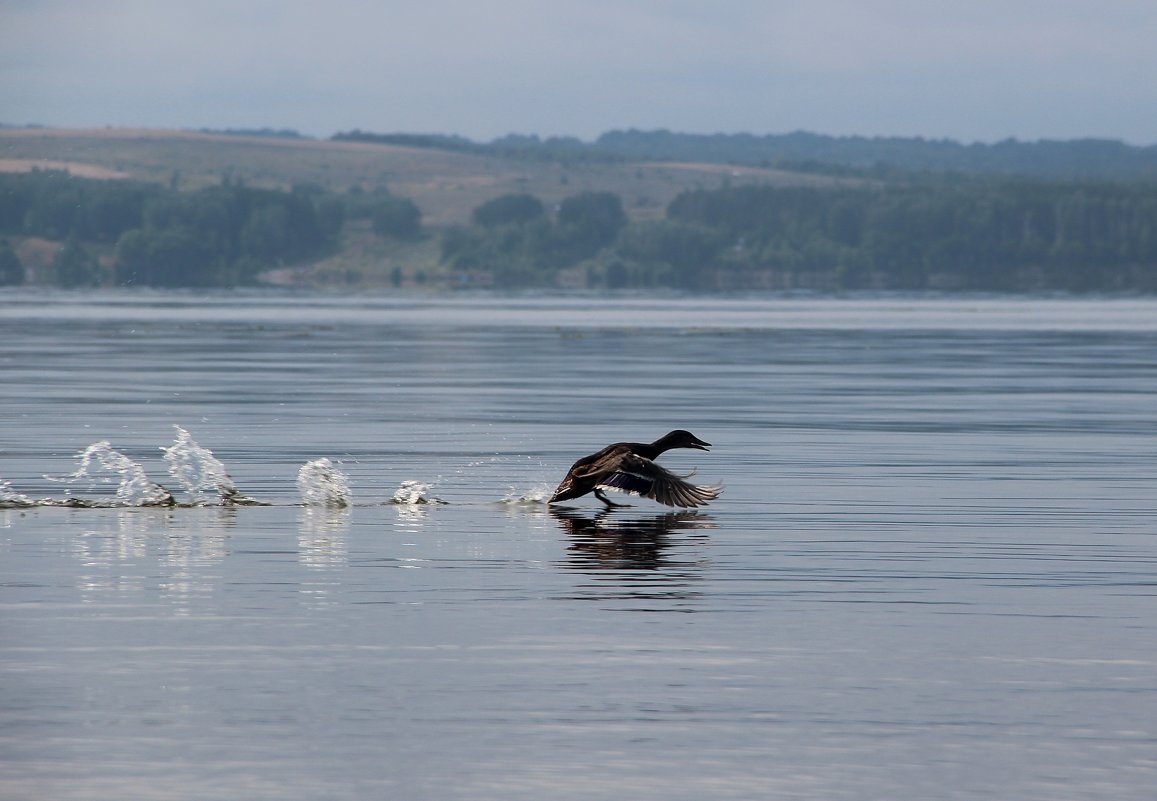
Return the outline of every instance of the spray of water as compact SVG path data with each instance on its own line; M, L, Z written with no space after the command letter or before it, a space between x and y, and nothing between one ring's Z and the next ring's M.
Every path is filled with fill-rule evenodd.
M209 450L197 444L188 431L180 426L174 426L177 436L172 446L161 449L170 474L184 490L193 504L203 504L207 496L218 502L226 493L235 493L236 489L224 466Z
M319 458L306 463L298 470L297 483L303 503L308 506L346 507L350 505L351 494L347 477L341 469L328 458Z
M12 489L10 482L0 477L0 509L26 508L36 505L36 502L27 496Z
M428 493L432 490L434 485L413 480L406 480L401 483L391 499L391 503L401 505L410 505L434 503L440 503L437 499L431 498Z
M141 465L113 448L109 441L99 441L92 444L76 455L79 465L76 471L61 477L45 476L49 479L71 483L86 481L92 484L119 481L113 505L138 506L175 506L175 500L168 490L150 480Z
M511 487L508 493L501 499L501 503L511 505L536 505L546 503L553 493L553 485L539 484L526 490L521 490Z
M172 446L161 449L170 474L180 485L187 495L191 505L257 505L261 503L246 496L238 490L222 462L208 449L198 444L186 429L175 425L176 438Z

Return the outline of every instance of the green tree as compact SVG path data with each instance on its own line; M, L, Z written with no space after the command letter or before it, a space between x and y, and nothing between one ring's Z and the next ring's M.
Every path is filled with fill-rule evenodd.
M475 225L491 228L503 225L522 225L536 220L545 216L545 207L539 199L531 195L523 193L513 193L500 196L484 203L474 209L472 219Z
M315 204L317 211L318 223L322 236L326 240L336 240L342 230L346 217L346 205L340 198L324 195L316 199Z
M694 223L681 223L668 220L662 220L636 224L625 231L620 238L618 251L623 257L645 264L669 264L682 279L681 283L690 286L695 284L695 275L706 272L715 265L726 242L725 235L717 229Z
M102 271L97 259L81 246L77 238L73 235L56 254L51 265L51 273L55 284L64 288L73 288L99 286L102 279Z
M374 232L380 236L408 239L417 237L421 232L421 211L412 200L387 196L376 203L372 213L372 225Z
M159 187L125 181L104 181L85 184L86 188L74 230L83 237L108 243L115 243L121 234L142 224L144 206L149 198L159 193Z
M115 275L118 284L160 287L198 287L211 286L218 283L214 268L219 262L215 261L212 253L199 238L188 230L175 227L161 230L136 229L123 235L117 245L117 259Z
M270 204L252 211L241 231L241 250L243 254L261 262L272 264L277 263L285 255L292 237L289 220L289 214L284 206Z
M579 246L585 252L584 257L613 242L628 222L619 196L609 192L586 192L563 199L558 212L558 224Z
M0 173L0 232L19 235L26 233L25 223L28 212L35 198L36 189L33 174L7 173Z
M66 173L48 173L44 177L26 214L24 224L26 231L32 235L55 240L65 240L75 231L83 202L83 198L79 185L70 181Z

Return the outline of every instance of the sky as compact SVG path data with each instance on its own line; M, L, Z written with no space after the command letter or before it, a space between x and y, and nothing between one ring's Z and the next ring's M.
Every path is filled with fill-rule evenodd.
M316 137L349 130L455 134L483 142L511 133L594 138L608 130L635 128L697 133L775 134L802 130L831 135L910 136L971 142L1097 137L1157 145L1157 1L1143 0L490 0L0 0L0 123L61 127L288 128Z

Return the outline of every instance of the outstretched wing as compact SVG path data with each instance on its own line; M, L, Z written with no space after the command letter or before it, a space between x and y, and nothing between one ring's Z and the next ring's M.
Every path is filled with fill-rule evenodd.
M720 486L697 486L686 481L687 476L680 476L643 457L631 454L623 457L616 470L600 480L597 485L601 489L610 489L644 496L663 504L676 507L693 508L704 505L718 497L722 490Z

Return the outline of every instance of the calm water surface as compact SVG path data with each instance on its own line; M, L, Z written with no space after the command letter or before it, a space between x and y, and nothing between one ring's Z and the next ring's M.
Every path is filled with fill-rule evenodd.
M1157 779L1157 300L372 297L14 294L0 298L0 471L8 497L109 499L116 485L60 482L86 446L103 439L172 489L161 452L181 425L225 464L238 487L270 507L0 509L0 797L16 799L781 799L1147 799ZM727 486L723 497L700 512L674 512L645 501L607 513L591 500L553 511L540 502L574 459L616 439L651 439L680 426L715 444L711 453L672 451L663 463ZM349 476L354 505L341 510L300 505L298 467L328 456ZM389 502L405 481L425 484L423 505Z

